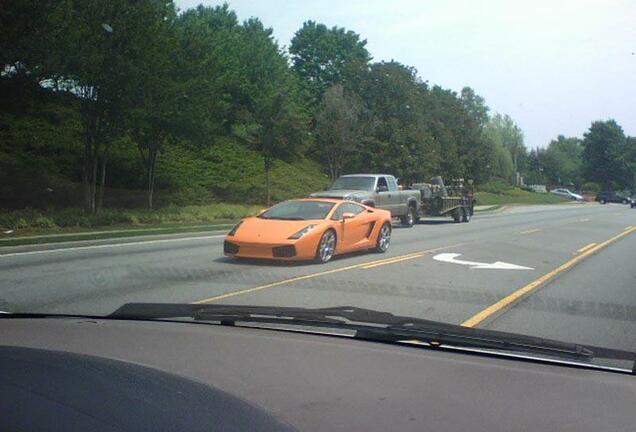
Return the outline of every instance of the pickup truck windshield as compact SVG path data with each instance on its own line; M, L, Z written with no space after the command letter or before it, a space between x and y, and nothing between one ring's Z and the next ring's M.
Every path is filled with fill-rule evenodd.
M374 189L375 177L341 177L337 179L331 188L333 190L360 190L371 191Z
M313 201L291 200L274 206L260 215L260 218L267 219L290 220L312 220L325 219L334 205L333 203L318 201Z

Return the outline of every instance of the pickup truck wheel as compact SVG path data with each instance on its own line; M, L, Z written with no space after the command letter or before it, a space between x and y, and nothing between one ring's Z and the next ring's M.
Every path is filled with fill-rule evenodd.
M335 232L331 229L329 229L322 236L317 248L315 260L319 263L326 263L331 260L331 259L335 253L337 241L337 237Z
M386 252L389 248L391 240L391 233L392 231L390 223L384 223L379 232L376 244L374 251L378 253L382 253Z
M470 222L471 218L471 214L470 210L466 208L462 208L462 222L466 223Z
M452 212L452 216L455 223L460 223L462 220L462 212L461 208L457 208Z
M600 204L604 204L607 202L603 199L600 199L599 202Z
M406 227L413 227L413 226L415 222L415 209L411 206L409 206L407 212L408 213L404 216L400 217L401 223L403 225Z
M627 204L629 202L625 199L624 199L620 202L623 204Z

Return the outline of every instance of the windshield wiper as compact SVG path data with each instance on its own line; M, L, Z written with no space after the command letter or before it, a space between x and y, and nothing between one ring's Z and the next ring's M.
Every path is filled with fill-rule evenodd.
M352 331L354 338L380 342L402 343L412 341L423 342L433 347L464 347L533 354L588 362L595 358L615 359L631 361L636 365L636 353L557 341L553 340L489 330L469 328L462 326L417 318L397 316L390 313L354 307L308 308L226 305L137 303L131 303L123 306L108 317L122 319L163 319L189 317L197 321L217 321L224 325L234 325L238 322L333 328Z

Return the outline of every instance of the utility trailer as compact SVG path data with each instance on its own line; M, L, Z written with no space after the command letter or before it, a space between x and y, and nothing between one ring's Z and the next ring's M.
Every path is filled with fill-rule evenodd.
M474 212L475 201L472 180L468 180L468 185L465 184L464 179L457 179L451 180L450 186L446 186L443 181L442 177L438 176L432 178L430 183L416 183L412 185L411 189L420 190L420 208L417 215L417 220L428 217L452 217L455 223L470 221Z

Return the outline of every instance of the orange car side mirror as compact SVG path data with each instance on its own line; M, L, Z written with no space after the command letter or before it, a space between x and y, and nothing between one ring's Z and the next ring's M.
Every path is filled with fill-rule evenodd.
M355 217L355 214L353 213L344 213L342 217L342 220L350 219Z

